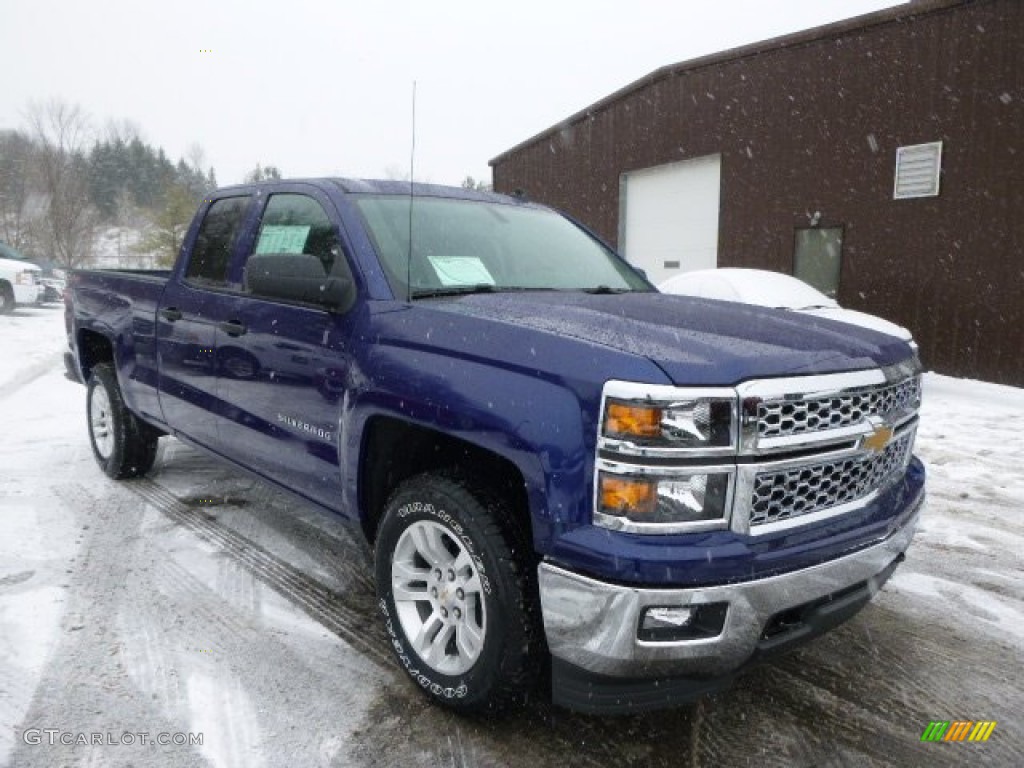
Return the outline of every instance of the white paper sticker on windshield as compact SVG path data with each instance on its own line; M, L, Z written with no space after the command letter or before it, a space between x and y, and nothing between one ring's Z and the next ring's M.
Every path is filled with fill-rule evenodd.
M269 225L262 227L255 253L302 253L311 227L307 225Z
M495 285L495 280L481 260L477 257L459 256L429 256L429 260L443 286L480 285Z

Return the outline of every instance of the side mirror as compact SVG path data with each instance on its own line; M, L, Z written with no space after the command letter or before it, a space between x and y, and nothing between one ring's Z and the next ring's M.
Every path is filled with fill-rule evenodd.
M244 271L244 288L251 293L260 296L317 305L334 312L346 312L355 301L355 285L350 277L329 275L318 257L308 254L282 253L257 253L250 256Z

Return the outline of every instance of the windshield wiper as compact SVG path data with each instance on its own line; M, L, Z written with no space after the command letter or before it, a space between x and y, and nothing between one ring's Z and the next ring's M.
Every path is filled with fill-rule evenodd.
M411 295L412 299L467 295L485 293L495 293L537 291L549 291L554 289L542 287L501 286L485 283L471 285L462 285L428 289L414 290Z
M491 284L481 283L482 284L468 285L448 286L439 288L423 289L412 291L411 298L415 299L420 298L427 298L491 292L496 290L495 286Z

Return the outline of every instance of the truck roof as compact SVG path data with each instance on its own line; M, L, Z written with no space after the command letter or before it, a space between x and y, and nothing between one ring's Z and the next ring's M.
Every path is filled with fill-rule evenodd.
M417 182L412 183L402 180L383 180L325 177L278 179L236 185L231 185L217 190L273 188L283 184L294 183L307 183L322 186L329 184L338 188L345 194L410 195L418 197L441 197L455 199L475 200L538 207L544 207L520 197L454 186Z

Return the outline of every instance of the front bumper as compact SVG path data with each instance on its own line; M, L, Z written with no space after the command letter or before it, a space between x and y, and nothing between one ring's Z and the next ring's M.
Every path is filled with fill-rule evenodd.
M616 585L585 577L545 562L539 566L539 584L547 642L553 658L554 700L572 708L598 712L634 711L681 703L728 685L736 671L752 659L814 637L851 617L872 598L900 561L912 538L924 496L921 492L903 526L883 541L839 558L804 569L752 581L682 589L644 588ZM638 629L645 609L652 606L694 606L724 603L728 605L720 634L688 640L656 642L638 639Z

